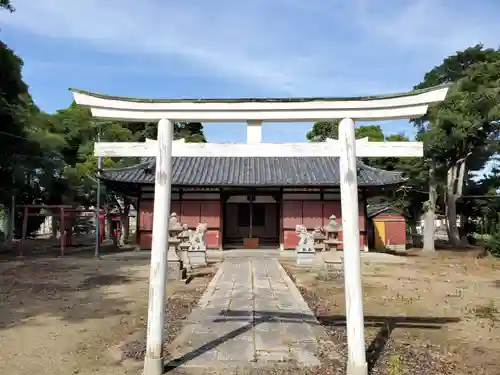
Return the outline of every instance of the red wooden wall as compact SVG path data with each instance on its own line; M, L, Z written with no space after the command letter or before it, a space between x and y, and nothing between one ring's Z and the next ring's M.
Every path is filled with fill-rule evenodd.
M221 243L220 234L221 223L220 218L220 201L215 200L213 201L172 201L171 206L171 212L175 212L182 224L187 224L189 228L194 230L199 223L206 223L208 228L205 236L206 242L208 248L220 248ZM153 217L153 200L141 200L140 204L139 227L139 244L141 249L151 249Z
M318 226L323 227L328 226L330 217L333 213L336 217L337 222L341 223L341 208L340 201L283 201L283 213L284 249L294 249L298 242L298 238L295 232L295 226L299 224L305 225L310 231ZM362 249L365 245L366 238L365 217L365 208L364 204L361 200L359 203L359 211L360 243ZM342 232L338 236L342 241ZM342 244L338 247L342 248Z

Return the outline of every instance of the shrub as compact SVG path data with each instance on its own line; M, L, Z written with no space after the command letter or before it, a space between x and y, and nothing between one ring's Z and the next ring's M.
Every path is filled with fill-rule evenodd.
M496 231L487 239L485 246L486 251L496 257L500 257L500 226L498 226Z

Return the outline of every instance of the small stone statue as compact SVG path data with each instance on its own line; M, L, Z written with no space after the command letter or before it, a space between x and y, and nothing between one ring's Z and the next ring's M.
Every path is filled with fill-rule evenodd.
M316 253L314 246L314 241L313 234L308 232L306 227L302 225L296 225L296 232L299 238L299 240L296 249L297 257L296 264L313 264Z
M297 225L296 227L296 231L299 237L299 241L297 247L297 251L302 252L314 252L314 239L312 234L308 232L305 226L301 225Z
M201 250L205 252L206 248L204 236L207 228L207 224L200 223L196 228L196 230L191 235L189 242L190 244L189 251L197 251Z
M207 224L203 223L197 224L197 226L195 231L191 233L189 240L188 254L191 266L203 266L207 265L206 250L205 235L207 228Z

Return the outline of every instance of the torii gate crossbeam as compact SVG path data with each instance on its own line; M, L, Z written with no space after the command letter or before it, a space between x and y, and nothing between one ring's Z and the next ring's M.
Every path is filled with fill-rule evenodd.
M168 240L168 217L170 213L171 183L171 156L275 156L340 156L340 177L344 256L344 267L348 352L347 375L367 375L364 341L363 296L361 283L358 208L358 187L356 173L356 158L362 156L423 156L423 145L417 142L403 143L370 143L365 140L355 141L354 120L367 121L390 119L407 119L421 117L427 112L428 104L444 101L449 86L440 86L432 88L407 93L373 97L355 98L239 99L173 99L161 100L114 97L77 90L72 90L76 103L90 108L94 116L111 119L148 122L158 120L158 141L139 143L96 143L95 154L99 156L156 156L153 234L151 260L148 316L147 347L144 369L144 375L159 375L163 373L163 332ZM261 125L263 121L326 121L340 118L339 140L322 143L286 144L261 143ZM229 122L247 121L247 144L189 144L173 140L174 121Z

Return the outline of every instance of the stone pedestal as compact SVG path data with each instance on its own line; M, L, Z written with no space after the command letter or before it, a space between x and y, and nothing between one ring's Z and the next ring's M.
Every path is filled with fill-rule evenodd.
M187 273L182 261L177 254L176 249L180 241L175 239L170 238L169 241L169 249L167 255L167 280L181 280L185 278Z
M344 266L342 260L338 261L333 261L325 262L325 267L329 275L330 279L333 278L340 280L343 280L344 274Z
M206 250L188 250L187 253L191 266L205 266L207 265L207 261Z
M311 265L315 263L316 255L315 251L311 252L297 252L296 264L299 265Z
M184 267L188 271L192 268L190 262L190 260L188 254L188 248L185 246L182 245L182 243L179 247L179 257Z
M168 261L167 266L167 279L170 280L177 280L177 281L185 279L187 275L186 269L183 266L181 261L177 261Z

